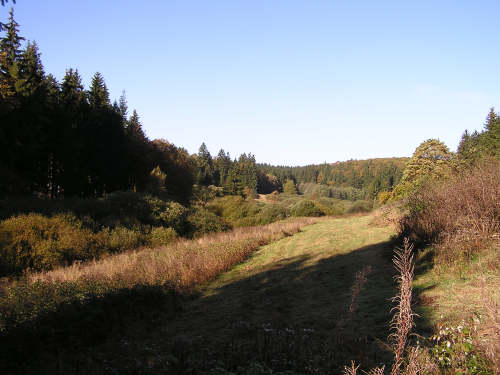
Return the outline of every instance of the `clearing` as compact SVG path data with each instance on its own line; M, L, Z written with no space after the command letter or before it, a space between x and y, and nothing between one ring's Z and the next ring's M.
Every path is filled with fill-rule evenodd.
M151 322L134 322L122 336L87 354L95 361L126 370L149 369L152 373L168 369L173 373L191 373L216 366L227 369L234 368L238 365L258 362L270 367L312 373L339 370L353 358L367 366L390 359L385 345L390 317L390 299L394 294L391 235L395 234L392 227L371 225L373 214L338 218L326 218L315 224L305 227L301 232L261 248L248 259L228 272L221 275L213 282L200 288L188 298L181 298L179 314L158 316Z

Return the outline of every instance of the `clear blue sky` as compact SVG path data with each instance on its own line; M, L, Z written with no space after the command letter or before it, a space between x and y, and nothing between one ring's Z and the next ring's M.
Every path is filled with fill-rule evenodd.
M426 138L440 138L454 151L464 129L480 129L490 107L500 108L500 33L498 29L499 1L410 1L226 0L151 0L143 1L121 0L78 1L58 0L18 0L14 8L23 36L38 43L46 71L61 79L68 67L78 68L87 87L94 72L103 73L113 100L125 89L130 108L138 109L145 131L150 138L164 138L194 153L204 141L213 155L223 148L234 157L243 152L253 152L259 162L294 165L376 157L407 156ZM0 19L6 20L10 4L0 8Z

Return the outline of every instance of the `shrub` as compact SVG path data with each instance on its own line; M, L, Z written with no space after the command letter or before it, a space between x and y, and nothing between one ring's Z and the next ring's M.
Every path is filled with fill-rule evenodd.
M283 207L277 204L266 204L258 214L259 224L263 225L271 223L276 221L281 220L287 217L287 210Z
M308 217L314 217L323 216L324 212L318 207L314 201L308 200L303 200L298 202L292 206L290 211L291 215L297 217L301 216Z
M286 194L296 195L297 193L297 189L295 183L292 179L288 179L283 186L283 193Z
M189 234L192 236L197 237L204 234L212 232L221 232L230 230L231 226L224 220L220 217L215 214L204 208L193 209L187 217L187 221L189 226Z
M353 201L352 207L348 208L347 213L357 213L368 212L372 210L373 206L373 202L364 200L359 200L354 202Z
M109 245L112 250L117 251L123 251L135 248L140 246L144 244L144 240L143 236L139 230L135 230L129 229L125 227L117 227L110 231L109 236Z
M177 234L173 228L153 227L148 237L148 244L153 247L159 246L163 246L168 244L177 238Z
M482 242L491 238L500 232L500 161L495 161L475 168L471 170L467 169L447 180L419 190L408 198L408 214L401 220L401 229L402 235L410 235L416 240L425 243L432 243L440 245L437 255L445 261L450 261L457 258L458 252L467 257L482 247Z
M0 222L0 271L2 275L20 271L27 268L38 270L50 269L57 265L70 263L75 260L81 260L97 258L104 253L108 238L105 233L95 234L88 229L82 227L81 221L70 215L57 215L51 218L36 214L20 215Z

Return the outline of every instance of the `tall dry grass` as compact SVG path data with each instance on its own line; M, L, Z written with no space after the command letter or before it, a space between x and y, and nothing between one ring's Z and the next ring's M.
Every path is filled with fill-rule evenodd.
M169 245L156 248L146 248L116 255L97 261L85 263L76 263L70 266L44 272L27 274L27 278L30 283L47 283L76 282L86 280L99 280L118 283L123 287L131 287L135 285L166 285L177 290L185 290L213 279L216 275L229 269L235 264L241 262L260 246L298 232L304 226L314 223L318 219L308 218L303 218L290 221L279 222L263 226L239 228L229 232L207 235L197 240L179 240Z
M394 355L394 359L390 374L395 375L405 374L406 375L413 375L408 370L413 369L409 365L405 366L405 357L408 338L412 327L414 314L412 310L412 285L414 273L413 243L412 245L406 237L402 248L395 248L393 262L395 267L398 272L395 277L398 289L398 293L393 297L392 301L396 303L393 309L393 317L391 321L391 326L392 332L389 336L389 340L392 351ZM360 366L351 361L351 365L344 367L343 375L356 375ZM385 365L377 367L375 367L364 373L370 375L384 375Z
M23 278L11 281L6 279L0 280L0 352L5 355L0 356L0 373L24 373L17 367L27 359L26 366L36 367L36 361L43 361L43 353L59 353L68 347L93 346L104 341L114 332L121 332L137 318L152 322L157 315L174 316L179 311L180 294L193 292L195 286L208 282L237 263L242 261L261 246L298 232L305 226L319 220L311 218L300 218L257 227L240 228L228 233L213 234L194 240L181 240L163 247L143 249L110 256L101 260L77 264L44 272L26 274ZM26 342L30 342L30 350L26 350Z
M406 346L409 334L413 326L413 320L414 314L412 311L412 286L414 274L413 245L409 243L409 239L405 238L403 247L396 249L393 260L395 267L398 272L395 278L398 286L398 294L392 299L397 305L393 308L394 314L391 323L391 328L393 331L389 338L391 342L394 355L394 362L391 371L391 375L399 375L403 364Z

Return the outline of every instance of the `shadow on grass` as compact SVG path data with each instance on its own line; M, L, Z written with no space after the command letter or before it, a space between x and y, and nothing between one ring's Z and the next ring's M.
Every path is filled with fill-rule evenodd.
M2 350L12 345L8 352L13 353L5 362L7 373L152 373L195 374L217 368L235 371L239 366L258 363L276 371L290 370L307 374L337 373L353 359L367 367L389 362L391 357L384 343L387 339L391 305L390 299L396 292L393 279L394 271L390 260L394 243L387 241L357 249L348 253L321 259L315 263L307 256L280 260L272 268L239 279L197 296L179 296L157 289L145 287L116 293L83 305L62 307L51 315L23 326L1 340ZM367 280L355 302L353 311L349 312L356 272L368 269Z

